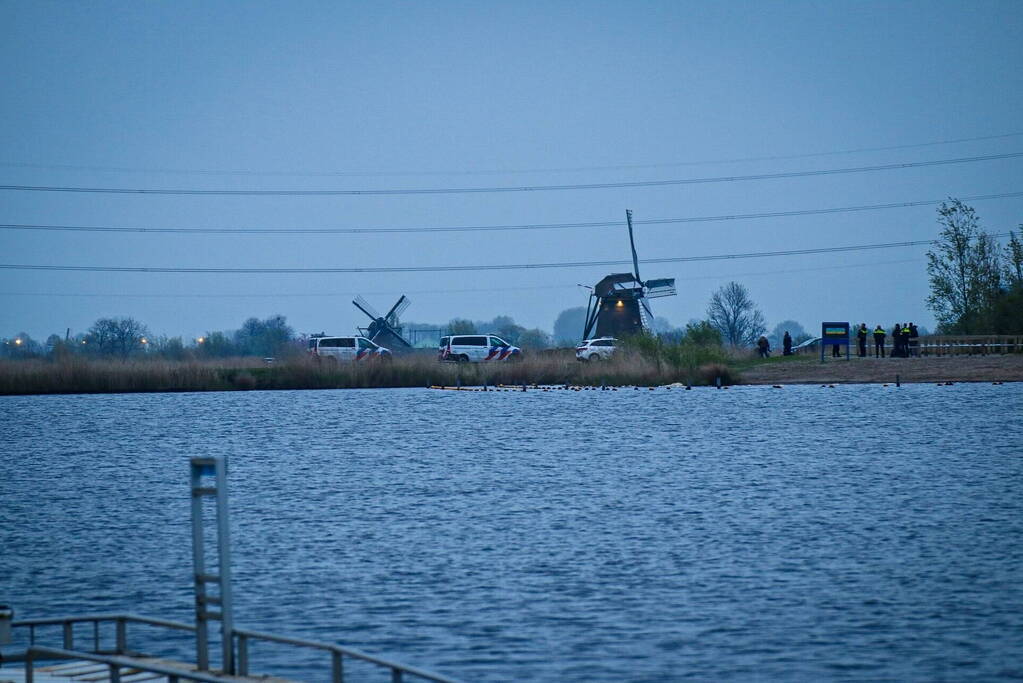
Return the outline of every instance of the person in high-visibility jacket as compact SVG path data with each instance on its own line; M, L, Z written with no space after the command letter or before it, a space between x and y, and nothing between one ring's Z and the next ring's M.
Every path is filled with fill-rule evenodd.
M866 347L867 341L868 331L865 323L861 323L860 327L857 329L858 357L866 357L867 351Z
M903 357L907 358L911 356L911 341L912 331L909 323L906 323L903 327L901 331L902 343Z
M874 347L875 358L879 357L884 358L885 356L885 343L886 331L878 324L873 332L874 342Z

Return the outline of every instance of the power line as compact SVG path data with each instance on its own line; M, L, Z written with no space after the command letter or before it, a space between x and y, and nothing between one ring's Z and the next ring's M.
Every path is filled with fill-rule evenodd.
M598 261L541 263L537 264L512 264L387 267L260 268L168 267L92 266L0 264L0 269L11 270L89 272L176 273L215 274L315 274L433 272L519 270L631 265L630 260L603 260ZM873 250L917 246L933 244L936 240L916 240L911 241L845 246L714 255L641 259L644 264L678 263L804 255ZM1008 236L1009 232L993 233L992 237Z
M492 175L539 173L562 173L619 170L632 170L787 160L883 151L914 149L961 143L1002 139L1021 136L1023 132L1010 133L899 145L867 147L821 152L708 160L666 162L642 164L628 164L520 169L497 169L421 171L278 171L228 170L122 167L116 166L32 163L24 162L12 162L0 163L0 167L33 169L123 173L144 173L178 175L296 177L354 177Z
M531 230L620 227L621 220L566 223L475 226L409 227L385 228L175 228L58 225L42 224L0 224L0 229L13 230L136 233L208 234L239 235L314 235L458 232ZM637 220L633 223L651 225L724 221L828 214L936 205L948 200L940 199L828 208L695 217L683 217ZM964 201L974 201L1023 196L1023 191L1016 192L958 197Z
M52 297L61 298L129 298L152 299L257 299L280 298L326 298L347 299L359 293L369 296L381 296L405 294L416 296L484 292L533 291L559 289L576 289L578 284L549 284L551 285L507 287L417 290L386 291L334 292L329 293L319 292L283 293L213 294L209 293L193 294L95 293L69 292L0 292L0 296ZM921 262L921 259L900 259L863 263L726 274L719 274L676 278L676 282L683 282L743 277L770 276L782 274L829 271Z
M779 179L869 172L937 166L1015 158L1023 156L1023 151L998 154L916 162L908 162L833 169L680 179L553 185L433 188L330 190L286 190L282 189L260 190L253 189L235 190L85 187L18 185L0 185L0 190L15 191L151 195L230 196L382 196L528 192L653 187Z

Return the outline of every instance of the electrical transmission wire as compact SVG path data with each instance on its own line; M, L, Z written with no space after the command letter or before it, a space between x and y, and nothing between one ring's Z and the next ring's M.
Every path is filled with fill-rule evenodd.
M679 179L548 185L436 188L368 189L330 189L308 190L278 189L260 190L256 189L218 190L188 188L130 188L17 185L0 185L0 190L13 191L151 195L228 196L357 196L439 195L444 194L503 193L679 186L701 184L793 178L872 172L979 162L1022 157L1023 152L1007 152L998 154L915 162L907 162L832 169Z
M492 175L539 173L562 173L663 168L788 160L884 151L904 150L970 142L994 140L1023 136L1023 132L1009 133L899 145L866 147L820 152L711 160L665 162L642 164L627 164L521 169L494 169L419 171L282 171L185 169L173 168L151 168L17 162L0 163L0 168L14 168L122 173L143 173L177 175L293 177L354 177Z
M165 293L133 293L41 292L0 292L0 296L75 298L125 298L148 299L256 299L279 298L327 298L346 299L360 294L368 296L383 296L405 294L415 296L486 292L527 291L548 291L554 289L577 289L579 284L549 284L533 286L445 289L387 291L317 292L288 293L274 292L240 294L228 293L169 294ZM922 262L921 259L900 259L863 263L739 273L695 276L676 278L676 282L725 279L743 277L770 276L782 274L828 271Z
M470 271L527 270L632 265L632 260L596 260L579 262L554 262L548 263L433 266L377 267L317 267L295 268L251 268L98 266L39 265L27 264L0 264L1 270L92 272L171 273L215 274L315 274L370 273L443 272ZM650 264L697 262L849 252L929 245L935 243L933 239L860 245L713 255L641 259L641 263ZM991 234L994 238L1008 236L1008 232Z
M0 224L0 230L22 230L88 232L199 234L235 235L314 235L414 233L471 232L621 227L619 220L569 223L469 226L365 228L206 228L107 226L91 226L32 224ZM678 224L829 214L936 205L948 200L922 200L915 201L827 208L695 217L684 217L636 220L634 224L641 225ZM1023 196L1023 191L1016 192L958 197L964 201L974 201Z

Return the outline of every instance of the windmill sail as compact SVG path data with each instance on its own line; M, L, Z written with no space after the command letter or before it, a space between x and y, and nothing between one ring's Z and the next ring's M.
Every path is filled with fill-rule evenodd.
M653 279L649 280L644 283L646 290L645 294L646 298L656 298L668 296L672 296L677 294L674 278L664 278L660 279Z

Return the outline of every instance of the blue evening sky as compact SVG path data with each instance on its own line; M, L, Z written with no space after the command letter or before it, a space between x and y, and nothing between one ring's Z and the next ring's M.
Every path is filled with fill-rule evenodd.
M575 184L729 176L926 161L1023 151L1023 2L301 2L26 2L0 4L0 184L189 189L384 189ZM629 258L623 212L631 207L637 220L815 209L1023 191L1023 158L874 172L740 182L539 192L371 196L168 196L0 191L0 223L93 226L298 228L456 226L621 221L620 226L526 231L252 236L0 230L0 264L171 267L396 267L588 261ZM407 320L489 319L500 313L549 331L559 311L586 303L585 285L626 266L503 271L341 274L179 274L0 270L0 335L82 332L99 316L136 316L156 334L195 336L206 331L237 328L246 317L283 313L298 332L350 333L366 320L349 302L359 292L382 310L404 292L413 299ZM923 246L866 251L643 266L643 277L677 277L679 296L653 301L655 313L678 325L703 316L711 293L731 279L746 284L771 325L791 317L811 330L828 318L887 325L911 320L932 328ZM800 249L932 239L939 232L933 205L851 213L637 226L640 259ZM991 233L1023 224L1023 197L970 201ZM983 137L990 139L874 151L840 152Z

